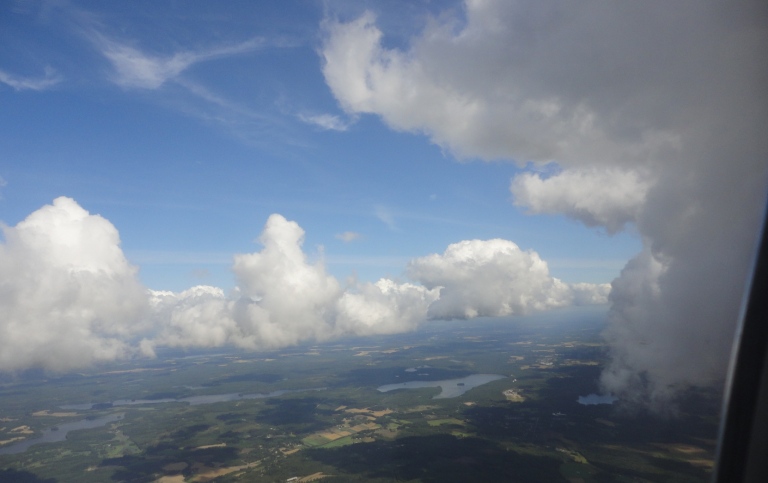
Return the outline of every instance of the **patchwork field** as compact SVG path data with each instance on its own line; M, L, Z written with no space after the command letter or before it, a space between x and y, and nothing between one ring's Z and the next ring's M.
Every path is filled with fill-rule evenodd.
M439 331L424 330L408 335L371 338L348 345L343 342L265 353L165 353L153 361L133 361L74 375L31 374L3 380L0 386L0 481L79 482L130 481L163 483L257 481L475 481L498 480L594 482L603 481L707 481L711 472L717 427L719 395L692 391L680 402L675 419L627 413L622 403L582 405L577 398L600 391L597 382L605 355L600 340L601 321L586 315L577 320L519 320L503 323L480 322L443 324ZM380 392L377 387L403 382L456 380L474 374L499 374L505 377L476 386L456 397L433 399L441 391L438 386ZM36 444L18 453L13 449L39 438L58 437L67 432L60 441ZM72 425L98 425L87 429L70 429Z

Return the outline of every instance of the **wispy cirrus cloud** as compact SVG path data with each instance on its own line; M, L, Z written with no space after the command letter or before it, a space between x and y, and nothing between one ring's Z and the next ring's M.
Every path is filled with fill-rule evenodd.
M236 137L249 144L265 145L264 132L270 130L269 138L281 137L286 144L299 144L290 135L278 129L286 124L281 116L271 115L269 108L261 109L255 108L249 103L231 99L221 95L185 73L191 67L211 60L245 54L271 46L287 46L283 41L270 42L259 36L240 42L197 49L182 50L168 54L158 54L136 47L134 42L119 40L104 34L98 26L88 25L82 29L83 35L112 66L109 78L115 84L127 90L156 91L170 84L182 88L172 102L174 107L183 111L187 114L221 126Z
M381 205L377 205L374 207L375 211L375 216L381 221L387 225L390 230L397 231L398 229L397 225L395 222L394 216L392 212L388 207Z
M342 132L347 131L352 124L356 121L356 117L350 120L345 120L336 115L326 114L311 115L307 114L298 114L298 119L305 123L313 125L323 130L339 131Z
M61 82L64 79L52 68L46 67L44 77L23 77L12 74L0 69L0 83L5 84L17 91L28 90L40 91L48 89Z
M335 235L335 238L345 242L351 242L360 239L362 235L360 233L349 231L345 231L347 232L340 233Z
M254 121L261 121L274 124L278 123L277 119L250 108L229 100L211 91L202 85L185 79L176 79L177 83L182 86L197 97L210 105L214 106L221 111L230 114L225 118L234 119L235 117Z
M111 64L114 70L111 77L113 82L123 87L153 90L161 87L167 82L176 78L184 71L195 64L213 59L246 53L261 48L264 44L264 40L260 38L254 38L235 44L194 51L184 51L164 56L151 54L144 52L133 46L123 43L97 32L91 32L88 37L96 48Z

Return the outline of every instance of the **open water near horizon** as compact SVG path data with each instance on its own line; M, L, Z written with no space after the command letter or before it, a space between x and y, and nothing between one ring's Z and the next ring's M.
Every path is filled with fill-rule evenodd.
M412 381L401 383L382 385L376 389L381 392L387 392L400 389L410 389L440 387L442 391L432 399L455 398L478 386L500 379L506 378L506 376L495 374L475 374L466 377L453 379L434 381Z

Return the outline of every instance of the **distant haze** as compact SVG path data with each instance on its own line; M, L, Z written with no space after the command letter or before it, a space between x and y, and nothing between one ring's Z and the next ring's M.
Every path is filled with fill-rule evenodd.
M25 118L3 113L3 142L9 150L0 167L1 208L17 218L3 228L0 263L0 371L36 367L63 371L102 361L154 355L156 347L238 347L255 351L351 335L387 334L412 330L427 320L506 316L577 305L610 304L607 339L611 357L601 379L604 391L625 400L663 411L685 387L719 387L724 377L768 187L768 5L764 2L648 2L467 0L406 12L372 1L363 6L329 0L323 10L268 12L283 21L245 31L237 18L237 36L207 12L189 12L206 30L168 28L156 39L138 16L107 27L118 15L90 12L69 4L37 10L19 1L3 22L14 41L0 52L0 96ZM121 238L154 237L154 244L211 244L249 237L264 223L254 251L230 249L234 290L227 292L215 282L175 292L145 285L123 252ZM542 253L608 247L629 235L641 246L614 280L584 284L555 275ZM398 258L407 239L410 261L397 272L372 279L331 275L319 239L345 253ZM276 78L258 77L257 59L273 59ZM94 114L71 119L73 102L91 105ZM169 116L148 135L141 129L155 114ZM80 56L59 62L58 46ZM91 206L111 207L114 216L91 213ZM304 242L320 232L308 255ZM388 138L412 148L390 149ZM502 163L510 169L495 186ZM36 55L13 60L34 47ZM547 246L520 243L518 236ZM146 200L151 209L133 210Z
M392 128L421 132L462 159L509 159L536 165L554 162L561 168L550 175L527 173L516 176L510 184L514 203L532 213L560 213L613 233L632 222L643 241L643 251L630 261L612 285L610 326L605 334L611 346L611 363L602 376L604 386L621 397L660 407L681 387L719 383L725 374L735 324L765 200L768 162L768 117L765 87L768 81L768 8L761 2L722 4L715 2L546 2L466 1L463 17L449 15L435 19L403 50L384 47L374 14L368 13L349 23L329 22L323 52L325 78L342 106L350 112L379 114Z

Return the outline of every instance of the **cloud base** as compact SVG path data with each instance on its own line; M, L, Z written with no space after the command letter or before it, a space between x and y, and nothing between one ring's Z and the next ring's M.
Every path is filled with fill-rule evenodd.
M7 315L0 322L0 370L11 371L37 367L60 372L102 361L153 356L158 347L204 348L229 346L249 350L275 349L311 341L323 341L350 335L392 334L413 330L429 319L468 318L486 315L515 315L576 304L604 304L607 300L608 285L579 284L572 287L550 276L545 262L534 251L523 251L507 240L465 241L448 247L444 254L415 259L407 269L415 283L381 279L375 283L355 282L345 286L326 272L322 261L310 264L303 249L304 230L296 223L276 214L269 216L259 240L262 246L258 252L234 255L232 269L238 285L231 295L216 287L197 286L178 293L146 289L137 280L137 268L129 264L121 249L117 229L105 218L88 213L72 199L61 197L31 214L16 226L3 228L6 242L0 245L0 310ZM477 289L493 282L498 293Z

